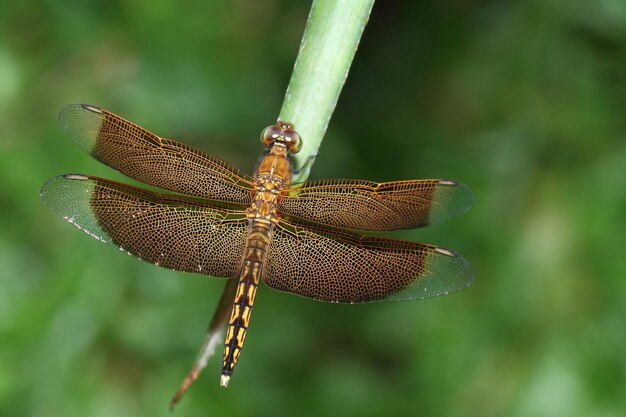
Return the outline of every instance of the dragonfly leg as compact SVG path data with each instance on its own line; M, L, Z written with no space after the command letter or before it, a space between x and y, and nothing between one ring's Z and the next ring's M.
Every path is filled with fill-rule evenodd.
M315 152L307 157L307 158L299 167L294 165L293 175L295 175L296 176L305 171L309 171L315 160L318 154L317 150Z

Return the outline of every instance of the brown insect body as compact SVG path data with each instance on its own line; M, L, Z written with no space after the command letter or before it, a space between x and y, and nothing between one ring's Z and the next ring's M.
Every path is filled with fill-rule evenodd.
M238 285L229 321L225 342L220 384L226 387L237 363L246 336L257 288L263 275L264 266L271 240L274 227L278 222L279 216L277 212L277 207L284 189L291 184L292 168L289 158L287 145L281 140L272 142L270 149L258 165L254 179L254 192L252 202L246 212L249 222L247 241Z

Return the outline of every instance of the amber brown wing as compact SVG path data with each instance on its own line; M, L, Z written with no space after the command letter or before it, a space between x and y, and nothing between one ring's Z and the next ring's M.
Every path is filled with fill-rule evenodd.
M103 179L78 175L65 175L53 178L44 184L41 190L41 197L48 207L72 224L98 240L108 243L138 258L159 266L180 271L199 273L217 277L230 278L239 275L246 238L247 222L243 211L221 207L212 207L205 202L188 197L161 194Z
M60 125L76 144L84 151L105 164L138 181L167 190L182 194L242 204L250 204L251 180L227 163L178 142L162 138L128 121L105 110L91 105L75 104L64 107L58 115Z
M356 303L421 299L450 293L468 287L473 279L472 271L466 260L456 253L432 245L363 235L323 228L307 228L283 220L276 226L266 261L264 281L271 288L317 300L338 303Z
M441 222L465 212L471 208L473 201L471 191L463 184L455 181L436 179L429 180L415 180L378 183L360 180L328 180L311 182L290 188L284 192L284 197L277 208L283 215L292 216L328 226L367 231L382 231L420 227Z

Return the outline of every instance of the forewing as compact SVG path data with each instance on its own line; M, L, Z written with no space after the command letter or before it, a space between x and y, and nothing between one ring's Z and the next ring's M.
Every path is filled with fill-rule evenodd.
M473 277L469 263L458 254L432 245L363 235L321 228L306 228L283 220L275 228L267 258L264 281L271 288L317 300L338 303L356 303L421 299L446 294L466 288L471 284Z
M66 106L59 114L59 124L76 144L87 153L107 165L134 179L150 185L181 194L243 204L250 204L250 190L252 186L250 178L242 175L234 168L223 161L175 141L162 138L128 121L105 110L90 105L76 104Z
M192 198L161 194L103 179L78 175L65 175L53 178L44 184L41 190L41 196L46 205L70 223L97 239L115 246L143 260L159 266L180 271L199 273L217 277L230 278L238 275L241 265L247 227L247 221L243 212L232 209L213 207Z
M441 222L465 212L471 208L473 201L471 191L463 184L455 181L436 179L432 180L415 180L380 183L358 180L331 180L310 182L286 190L278 208L282 214L329 226L367 231L384 231L420 227Z

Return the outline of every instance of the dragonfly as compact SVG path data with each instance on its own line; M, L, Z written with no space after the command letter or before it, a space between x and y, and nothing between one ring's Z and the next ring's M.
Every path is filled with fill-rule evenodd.
M232 280L232 298L221 302L230 309L224 345L220 382L224 388L228 385L243 348L258 287L261 282L273 289L315 300L333 303L363 303L422 299L446 294L468 287L474 278L467 260L454 252L434 245L370 235L362 232L388 231L421 227L444 221L467 211L474 201L470 190L460 182L442 179L412 180L379 183L362 180L323 180L291 184L294 168L293 157L301 148L302 140L291 123L280 121L262 131L261 140L265 152L252 176L245 175L227 163L184 144L160 137L106 110L92 105L75 104L64 107L59 114L59 125L81 149L99 161L137 181L168 192L158 192L88 175L66 174L48 180L41 189L41 197L47 206L77 228L140 259L164 268Z

